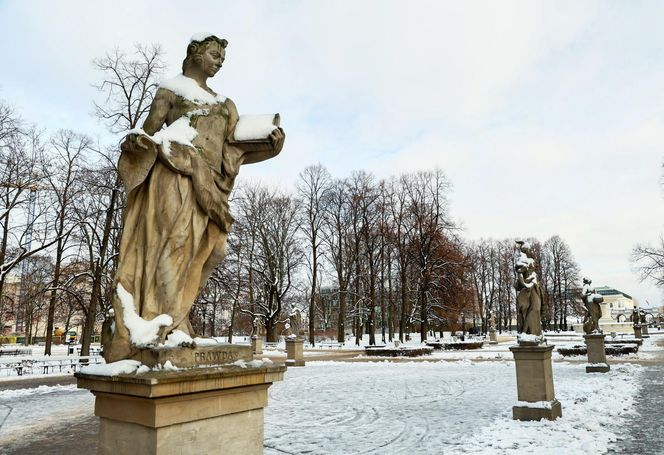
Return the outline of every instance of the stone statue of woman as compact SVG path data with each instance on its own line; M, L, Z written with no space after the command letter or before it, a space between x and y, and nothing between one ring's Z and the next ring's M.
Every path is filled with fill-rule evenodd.
M189 320L190 309L213 269L226 256L226 242L233 220L229 213L228 198L241 165L259 162L276 156L282 150L284 135L282 128L269 125L262 140L242 141L237 130L239 116L233 101L214 92L206 82L217 73L225 60L227 41L212 35L198 35L189 43L181 74L161 84L155 95L143 129L130 132L121 147L122 152L118 167L127 192L127 199L113 302L115 317L110 346L105 355L107 363L136 356L140 347L164 341L173 331L179 331L190 337L195 335Z
M602 313L600 305L603 301L603 297L595 292L595 288L591 287L592 282L593 281L587 278L583 278L582 298L584 306L586 309L586 314L584 318L583 326L585 334L598 333L603 333L599 326L599 321Z
M518 320L519 332L521 333L540 336L542 334L541 319L542 290L538 282L534 257L533 259L530 244L524 241L516 241L519 251L519 255L515 265L516 279Z

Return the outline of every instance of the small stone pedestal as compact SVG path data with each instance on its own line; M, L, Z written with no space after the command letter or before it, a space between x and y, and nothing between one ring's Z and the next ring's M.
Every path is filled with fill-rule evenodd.
M153 371L142 374L133 374L113 376L100 376L77 373L78 387L90 390L95 396L95 414L100 420L98 455L144 454L148 455L203 454L263 454L264 408L267 404L267 389L273 382L282 380L285 366L270 366L257 368L242 368L238 366L226 366L175 371Z
M303 353L303 339L299 338L286 338L286 347L287 355L286 366L305 366L305 363Z
M562 405L554 396L551 355L554 345L538 345L534 346L524 345L510 347L515 359L517 382L518 400L524 404L513 407L513 419L526 421L543 419L554 420L562 415Z
M251 343L253 354L262 354L263 352L263 342L262 337L254 335L251 338Z
M649 331L648 326L647 324L643 324L641 327L642 335L644 337L649 337Z
M610 367L607 362L605 350L605 338L604 334L586 334L584 337L587 348L588 363L591 365L586 366L586 373L594 373L596 372L605 373L609 371Z
M635 338L642 338L642 329L640 325L635 325L633 326L634 334Z
M489 333L489 344L497 344L497 335L495 330L490 330Z

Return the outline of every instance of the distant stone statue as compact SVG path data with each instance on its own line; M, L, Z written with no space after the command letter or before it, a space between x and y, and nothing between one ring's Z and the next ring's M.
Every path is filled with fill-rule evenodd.
M519 249L519 254L515 264L517 300L518 320L519 332L536 336L542 335L541 318L542 291L538 281L534 257L533 259L530 243L523 241L516 241Z
M489 322L488 320L489 327L489 331L495 332L496 330L495 318L494 317L493 312L490 312L489 315Z
M169 334L177 330L191 337L196 336L189 320L189 312L198 294L213 270L226 255L226 242L233 220L229 212L228 199L241 165L259 162L274 157L281 151L284 140L283 130L277 126L278 116L243 122L233 102L208 87L207 80L217 73L225 60L227 41L212 35L200 35L192 38L188 46L182 74L161 84L155 95L142 130L130 131L122 145L118 168L127 193L127 202L124 212L124 228L122 236L112 304L115 311L115 321L110 345L105 357L108 362L129 358L136 355L140 347L164 341Z
M263 336L265 333L265 327L263 322L263 318L259 315L258 315L254 317L252 327L252 335L257 336Z
M584 332L587 334L598 333L603 333L599 326L599 321L602 313L600 305L604 300L602 296L596 293L594 288L591 285L593 281L587 278L583 278L582 299L586 312L583 323Z
M290 329L291 333L290 334L298 337L303 334L303 330L302 313L296 306L291 312L289 316Z
M641 316L638 308L634 308L632 314L632 321L634 326L639 326L640 328L641 321Z

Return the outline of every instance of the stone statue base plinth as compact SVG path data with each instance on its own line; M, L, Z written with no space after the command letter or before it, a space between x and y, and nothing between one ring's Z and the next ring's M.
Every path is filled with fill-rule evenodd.
M510 347L515 359L518 401L524 403L513 407L513 419L526 421L543 419L554 420L562 415L562 407L559 401L555 398L554 393L551 356L554 345L538 345L536 346L514 346Z
M237 366L228 366L177 371L159 371L136 375L98 376L81 373L75 373L79 388L86 388L95 395L95 414L100 420L98 455L142 454L165 455L188 453L205 454L227 453L232 454L263 454L264 409L267 404L267 389L273 382L282 380L286 368L281 365L256 368L241 368Z
M489 344L497 344L497 335L495 330L491 330L489 333Z
M635 338L642 338L642 330L641 326L634 325L633 329Z
M289 366L305 366L305 363L303 353L303 339L299 338L286 338L286 345L287 356L286 365Z
M607 362L605 350L605 334L586 334L584 337L587 348L587 355L589 364L586 368L586 373L593 373L598 372L605 373L609 371L610 367Z
M641 327L642 335L645 336L649 336L649 329L647 324L643 324Z
M152 368L158 364L162 365L168 361L178 368L188 368L226 364L241 360L248 362L253 360L252 350L250 346L225 343L221 343L217 345L197 346L193 348L187 347L167 347L141 348L131 359L140 361L143 364Z
M263 342L262 337L255 335L254 334L251 338L251 347L254 355L255 354L262 354L263 352Z

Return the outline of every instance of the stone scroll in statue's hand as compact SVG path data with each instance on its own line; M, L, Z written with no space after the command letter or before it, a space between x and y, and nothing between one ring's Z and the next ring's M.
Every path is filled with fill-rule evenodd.
M258 162L276 155L275 151L281 150L285 136L283 131L280 127L280 114L257 115L240 115L235 128L232 139L229 144L239 147L247 153L244 159L244 164L248 164Z

